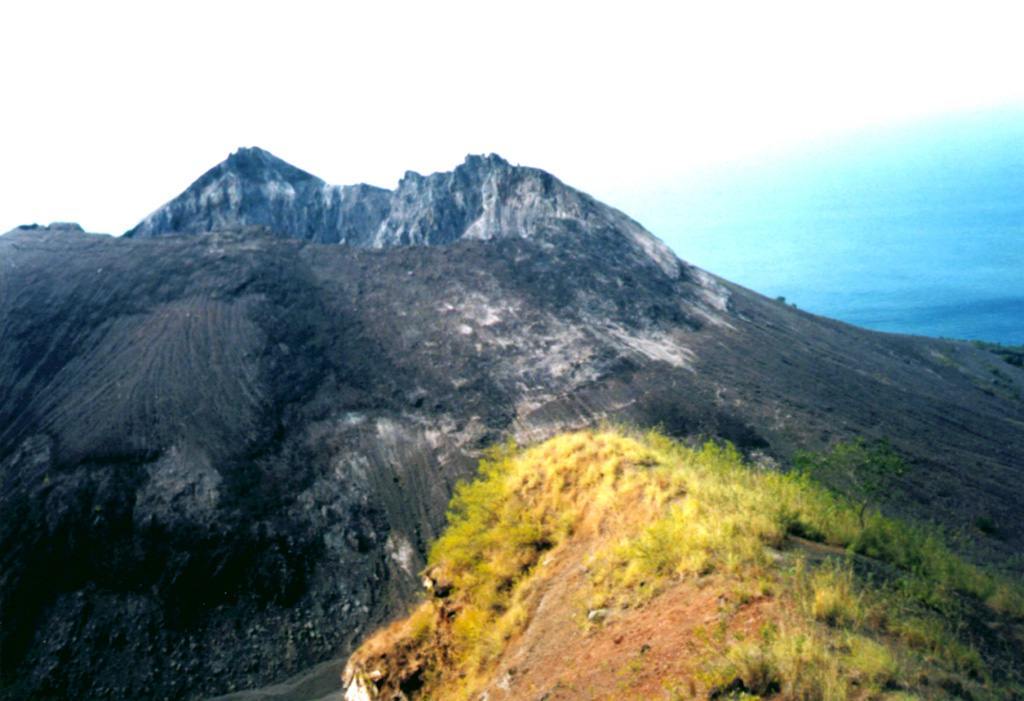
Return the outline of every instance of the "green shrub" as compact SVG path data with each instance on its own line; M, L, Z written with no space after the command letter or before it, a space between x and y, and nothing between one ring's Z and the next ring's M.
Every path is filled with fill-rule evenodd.
M865 527L865 515L869 506L876 503L878 499L906 469L904 462L886 441L870 446L859 438L851 442L837 444L827 453L798 452L793 458L793 469L828 486L857 505L857 512L861 527Z

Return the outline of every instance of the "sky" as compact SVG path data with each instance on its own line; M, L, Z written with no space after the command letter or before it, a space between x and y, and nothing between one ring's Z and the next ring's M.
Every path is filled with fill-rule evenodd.
M259 146L333 184L365 182L392 189L407 169L426 174L453 169L469 153L497 153L513 163L538 167L644 221L629 204L654 201L646 194L682 186L708 171L765 158L861 129L903 124L931 116L1024 105L1024 44L1018 35L1024 10L1014 2L859 2L855 3L561 2L241 2L58 2L5 3L0 16L0 231L33 222L76 221L89 231L121 234L240 146Z

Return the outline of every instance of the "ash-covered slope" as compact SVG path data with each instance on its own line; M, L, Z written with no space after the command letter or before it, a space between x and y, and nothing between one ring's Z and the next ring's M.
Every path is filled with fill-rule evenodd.
M18 229L0 237L0 668L5 697L194 698L271 683L328 658L343 657L368 628L401 610L414 591L426 546L438 532L455 480L470 475L482 448L509 437L525 442L604 419L660 426L675 436L719 436L770 462L844 437L888 438L914 467L891 507L960 527L984 516L997 530L974 541L975 556L999 562L1024 547L1024 494L1005 487L1020 483L1024 436L1024 373L967 344L873 333L807 314L739 288L680 261L635 222L538 170L516 168L495 157L470 158L452 173L405 177L370 227L355 226L342 208L315 210L298 193L328 190L312 176L272 160L252 169L237 167L250 153L217 167L128 238L117 239L59 227ZM248 196L282 189L262 183L290 183L295 199ZM141 235L159 220L182 234Z

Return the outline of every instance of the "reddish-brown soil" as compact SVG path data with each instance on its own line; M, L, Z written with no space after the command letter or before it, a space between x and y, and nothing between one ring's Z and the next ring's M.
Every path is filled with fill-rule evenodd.
M673 582L644 604L612 607L602 622L588 622L585 604L579 597L588 587L583 555L592 543L565 552L538 594L539 600L530 624L518 639L512 640L498 666L498 676L484 691L490 701L513 699L546 700L656 699L671 698L671 688L703 690L705 685L693 675L716 647L711 641L720 636L754 638L768 621L778 618L782 604L773 597L756 598L741 604L732 596L730 582L724 577L714 576Z

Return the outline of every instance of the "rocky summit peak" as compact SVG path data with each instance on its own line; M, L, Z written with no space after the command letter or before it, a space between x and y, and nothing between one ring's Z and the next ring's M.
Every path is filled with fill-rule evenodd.
M487 169L501 168L502 167L507 168L511 167L510 163L499 155L494 153L486 155L479 155L471 154L467 155L462 167L466 168Z
M417 171L409 170L404 173L401 183L407 180L416 181L442 177L453 174L464 174L468 173L481 174L503 170L507 170L512 168L509 162L497 154L492 153L487 155L479 154L468 154L463 163L455 167L453 172L440 172L425 176Z
M206 172L177 197L156 210L124 235L129 238L144 238L170 233L197 234L216 230L266 227L281 236L325 243L350 242L359 244L366 231L374 231L385 215L388 191L367 186L347 187L334 186L258 147L243 147Z
M231 173L239 177L256 181L295 183L319 179L309 173L290 164L267 151L258 147L242 147L233 153L223 162L212 170L220 173Z
M512 165L498 154L470 155L452 171L424 175L408 170L394 191L368 186L333 186L259 148L241 148L202 176L181 195L157 210L125 235L130 238L155 236L167 233L195 233L243 227L266 227L285 237L363 247L381 248L399 245L445 245L460 239L481 240L543 237L565 245L604 246L610 255L626 255L645 265L654 264L672 278L679 274L679 262L666 246L629 217L568 186L544 170Z

